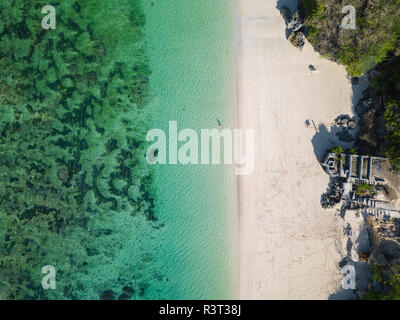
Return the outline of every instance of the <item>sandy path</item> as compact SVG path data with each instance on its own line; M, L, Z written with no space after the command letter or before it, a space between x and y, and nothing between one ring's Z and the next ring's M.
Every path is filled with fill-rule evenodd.
M304 123L306 119L314 120L316 125L325 124L328 128L335 117L343 113L351 113L352 97L351 85L346 76L344 68L319 57L307 43L302 52L292 46L285 38L285 25L274 0L238 0L239 41L238 46L238 125L242 128L253 128L257 130L256 153L256 169L253 175L239 178L239 231L240 253L240 299L326 299L333 293L339 290L342 277L337 265L341 258L339 251L343 242L340 219L328 210L323 210L320 205L321 193L327 189L328 179L317 161L316 154L321 154L327 147L324 134L313 140L316 131L312 126L307 128ZM312 76L307 67L312 63L319 71Z

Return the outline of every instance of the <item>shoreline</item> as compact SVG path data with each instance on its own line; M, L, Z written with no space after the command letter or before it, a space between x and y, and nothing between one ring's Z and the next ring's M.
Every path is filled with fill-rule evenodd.
M285 37L285 24L276 5L276 1L267 2L259 0L237 0L237 50L236 54L237 68L236 74L237 126L256 130L256 155L255 170L252 176L237 177L238 191L239 299L322 299L333 298L339 293L342 276L338 264L344 255L346 244L342 231L344 222L336 216L334 211L321 208L320 197L327 189L329 178L323 171L317 159L334 141L329 127L333 120L339 114L352 114L352 89L344 67L320 57L307 41L302 52L292 46ZM315 121L317 131L304 125L306 118ZM318 73L311 75L307 68L311 64L317 67Z
M169 121L177 121L178 128L191 128L197 131L206 128L213 128L217 125L216 118L222 118L226 127L233 127L235 119L233 106L234 38L234 18L233 3L229 0L214 2L204 0L193 2L173 0L152 5L148 3L144 6L147 24L146 32L151 72L151 93L155 96L147 107L147 116L151 119L150 126L169 132ZM234 286L236 278L236 258L233 246L236 238L236 179L233 166L195 165L180 165L160 165L155 167L154 178L156 189L155 204L159 219L164 225L157 233L157 246L154 252L155 261L168 279L168 282L155 281L152 290L154 297L168 299L232 299L237 290Z

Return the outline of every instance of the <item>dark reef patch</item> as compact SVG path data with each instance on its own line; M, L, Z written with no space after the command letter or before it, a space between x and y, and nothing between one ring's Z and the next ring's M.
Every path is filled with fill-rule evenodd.
M87 0L83 1L56 0L51 4L57 9L57 29L45 31L41 27L41 8L48 4L43 0L36 1L33 7L30 0L18 1L1 1L0 6L0 286L0 297L8 299L130 299L137 293L142 297L153 278L152 259L147 259L140 235L149 234L154 228L156 219L154 205L153 174L144 157L145 151L146 116L143 111L148 101L149 70L142 30L145 20L138 1ZM41 267L53 264L57 271L57 290L43 290L41 286ZM121 32L130 34L128 41L115 36Z

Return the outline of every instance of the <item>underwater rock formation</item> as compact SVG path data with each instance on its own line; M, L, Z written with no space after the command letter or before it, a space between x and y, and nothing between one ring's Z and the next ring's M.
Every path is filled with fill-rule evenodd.
M57 9L57 29L44 31L41 26L41 8L48 3L44 1L17 1L5 0L0 3L0 245L0 297L15 299L98 299L106 292L112 292L117 297L125 293L123 288L133 288L129 297L133 296L133 290L144 294L149 281L153 281L152 257L144 244L156 228L152 172L145 159L146 116L143 111L148 101L149 68L147 62L142 30L145 20L137 1L81 0L56 0L51 3ZM41 268L49 263L57 269L57 290L43 290L41 286Z

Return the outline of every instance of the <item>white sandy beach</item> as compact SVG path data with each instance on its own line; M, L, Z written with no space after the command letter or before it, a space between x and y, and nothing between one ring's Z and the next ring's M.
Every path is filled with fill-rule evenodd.
M320 204L321 194L327 190L329 180L318 162L316 154L320 156L329 147L330 125L339 114L352 114L352 89L344 68L319 56L307 42L302 52L293 46L285 39L285 24L277 8L277 0L238 0L238 70L237 75L238 127L256 129L256 168L252 176L239 176L239 235L240 257L240 299L326 299L340 290L342 275L337 263L342 259L344 238L342 230L343 221L330 210L323 210ZM317 128L324 123L328 131L322 130L318 137L313 126L305 127L305 119L313 120ZM318 72L311 76L308 65L315 65Z

